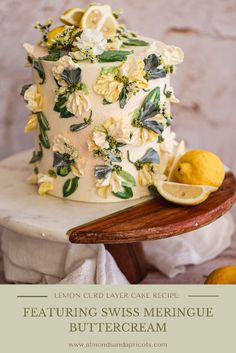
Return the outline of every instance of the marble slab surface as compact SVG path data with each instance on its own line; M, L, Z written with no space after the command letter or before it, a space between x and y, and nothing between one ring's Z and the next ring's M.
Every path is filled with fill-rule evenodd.
M28 163L32 154L31 150L14 155L0 162L0 226L1 226L25 235L56 241L63 242L69 241L66 232L72 228L116 212L133 206L148 199L149 198L143 198L139 200L130 201L115 203L99 204L95 203L75 202L61 199L50 196L38 196L36 187L26 183L26 179L31 173L31 168Z

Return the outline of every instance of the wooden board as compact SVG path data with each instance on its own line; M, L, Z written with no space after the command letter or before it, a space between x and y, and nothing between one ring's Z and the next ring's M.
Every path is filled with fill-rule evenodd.
M228 211L232 206L236 199L236 181L233 173L228 172L220 189L216 192L211 194L209 198L203 203L197 206L181 206L173 204L161 198L153 199L138 205L113 214L81 226L72 229L68 231L69 238L72 243L93 243L116 244L138 242L146 240L153 240L165 238L188 232L197 229L214 221Z

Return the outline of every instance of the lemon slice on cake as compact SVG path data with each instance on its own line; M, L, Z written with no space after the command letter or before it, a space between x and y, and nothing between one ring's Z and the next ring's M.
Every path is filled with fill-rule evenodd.
M80 23L81 20L86 10L81 8L72 8L68 10L60 17L60 19L64 24L68 25L72 25L78 27L79 27Z
M82 18L81 17L80 27L84 29L86 28L95 29L102 32L104 36L104 37L108 37L114 34L116 31L118 27L118 23L115 18L112 11L111 7L108 5L93 5L88 8L88 9L84 14Z
M64 31L65 27L66 26L58 26L60 27L56 27L51 30L48 34L48 39L47 44L50 45L52 44L55 39L57 39L57 35L58 35Z
M165 181L159 181L154 184L162 197L171 202L182 205L196 205L201 203L205 201L211 193L217 190L217 188L212 186L197 185L193 185L177 183Z

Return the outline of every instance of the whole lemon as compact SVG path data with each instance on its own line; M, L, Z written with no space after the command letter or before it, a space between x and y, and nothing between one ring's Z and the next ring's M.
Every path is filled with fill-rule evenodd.
M236 266L226 266L215 270L210 274L205 282L205 284L236 284Z
M213 153L209 151L203 150L191 150L186 153L179 159L174 168L172 176L172 180L176 182L187 184L196 185L207 185L217 187L221 185L224 179L225 173L224 166L218 156Z

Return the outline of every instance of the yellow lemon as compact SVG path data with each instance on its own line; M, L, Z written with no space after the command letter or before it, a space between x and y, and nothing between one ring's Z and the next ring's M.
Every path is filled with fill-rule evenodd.
M82 18L80 24L81 28L88 28L95 29L102 32L104 36L104 37L108 37L115 33L118 27L118 23L115 18L112 11L111 7L108 5L91 5L85 13Z
M47 44L50 45L52 44L53 40L55 40L58 34L62 33L64 31L65 27L66 26L58 26L60 27L56 27L51 30L48 34L48 40Z
M215 270L210 274L205 282L205 284L236 284L236 266L226 266Z
M218 189L212 186L193 185L177 183L166 181L158 181L154 183L158 191L162 197L171 202L182 205L196 205L201 203L206 200L211 193Z
M225 173L224 166L218 156L211 152L203 150L193 150L184 154L178 161L175 166L174 170L172 174L172 180L176 182L187 184L196 185L206 185L213 186L218 188L222 183L224 179Z
M60 17L61 22L65 23L67 25L72 25L78 27L79 27L80 23L81 20L86 10L81 8L72 8L68 10Z

